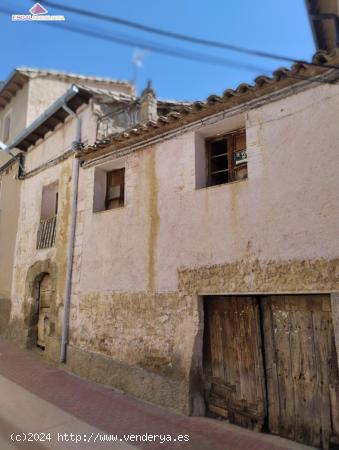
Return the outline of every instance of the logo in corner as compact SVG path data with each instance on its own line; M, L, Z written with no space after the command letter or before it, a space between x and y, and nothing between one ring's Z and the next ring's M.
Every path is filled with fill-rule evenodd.
M12 14L12 21L65 21L65 17L62 15L49 15L47 9L39 3L35 3L29 10L29 14Z
M29 11L32 15L36 16L39 15L48 14L47 8L46 10L40 3L36 3L33 7L29 9Z

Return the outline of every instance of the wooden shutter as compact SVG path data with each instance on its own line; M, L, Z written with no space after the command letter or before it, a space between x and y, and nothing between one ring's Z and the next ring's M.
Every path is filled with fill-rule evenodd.
M222 184L247 178L247 163L246 140L246 134L245 130L239 130L214 139L206 141L207 154L208 186Z
M120 169L114 170L107 173L107 177L106 200L106 209L113 209L124 205L124 198L125 176L125 167Z
M244 130L238 132L234 134L233 138L232 159L232 181L235 181L247 178L247 162L246 139L246 134Z

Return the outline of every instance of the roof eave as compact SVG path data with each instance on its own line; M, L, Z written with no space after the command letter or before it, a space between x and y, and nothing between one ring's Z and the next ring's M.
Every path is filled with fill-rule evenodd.
M262 76L256 77L254 86L243 83L238 86L235 90L227 89L222 96L211 95L206 102L194 102L189 107L184 106L180 112L170 113L154 122L150 122L146 124L140 124L131 129L107 138L92 145L85 147L76 155L86 161L126 148L130 145L145 144L151 138L164 134L168 131L173 130L215 114L266 96L288 88L291 93L295 92L294 85L299 84L305 89L314 86L315 77L320 76L322 80L326 76L330 78L337 77L335 69L327 68L325 63L337 64L339 59L339 52L335 51L331 56L319 51L313 57L312 62L321 67L308 66L301 63L295 63L290 69L282 68L278 69L273 73L273 77Z
M42 126L51 118L67 103L80 92L80 88L75 85L72 85L71 88L48 108L46 109L44 113L40 116L30 125L17 135L14 139L9 145L9 149L17 148L23 151L27 150L30 145L34 145L38 140L38 139L33 140L32 144L29 143L28 138L34 134L38 128ZM65 111L65 115L66 117L70 114Z
M12 97L16 95L17 91L21 89L27 81L28 81L29 77L28 75L23 73L19 70L18 69L14 69L10 74L9 76L4 82L1 88L0 89L0 109L5 108L6 106L10 101ZM14 81L16 77L20 77L25 80L25 82L20 84ZM16 84L18 88L14 91L15 92L9 90L11 83ZM8 90L10 94L10 98L5 98L4 95Z

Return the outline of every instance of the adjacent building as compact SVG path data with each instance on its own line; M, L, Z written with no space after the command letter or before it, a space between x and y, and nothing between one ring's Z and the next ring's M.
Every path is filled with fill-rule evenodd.
M15 246L19 216L20 198L25 160L20 148L15 144L35 120L44 115L49 107L69 90L73 83L81 83L85 86L93 86L121 94L126 93L126 99L134 98L134 87L126 82L109 79L90 77L80 75L26 68L18 68L11 73L7 80L0 84L0 141L11 148L11 154L0 151L0 334L8 331L7 327L10 315L12 282ZM49 128L41 128L38 135L32 134L29 141L25 141L25 149L38 139L53 131L55 126L67 117L61 114L61 119L49 124ZM96 127L97 117L93 126Z
M314 446L326 448L339 441L338 401L339 397L338 352L339 344L338 298L339 278L338 210L339 204L337 144L339 133L335 118L339 110L338 71L325 65L338 65L338 53L329 57L319 52L313 59L313 66L295 64L291 70L278 69L272 78L258 77L253 87L243 83L235 90L226 90L222 96L211 95L206 101L183 106L181 110L120 133L79 151L82 168L80 172L73 284L70 310L68 364L75 372L142 398L189 414L218 416L252 429L263 430Z
M316 46L319 50L331 51L339 46L339 4L338 0L305 0L313 33Z

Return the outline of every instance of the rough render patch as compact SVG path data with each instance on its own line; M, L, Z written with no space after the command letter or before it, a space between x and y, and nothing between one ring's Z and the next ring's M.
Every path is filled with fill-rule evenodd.
M313 260L295 260L279 262L269 261L265 263L255 258L248 257L234 263L214 266L179 270L179 291L183 292L200 294L257 293L309 292L332 292L339 289L339 258L328 260L323 259Z
M120 293L80 295L76 303L72 301L71 324L79 324L76 328L72 327L70 331L70 339L72 344L84 350L105 354L117 361L127 364L135 365L152 372L174 379L187 379L190 371L190 356L187 358L187 345L197 326L197 319L196 307L192 298L188 296L181 296L177 293L171 294L150 294L144 293L136 294Z

